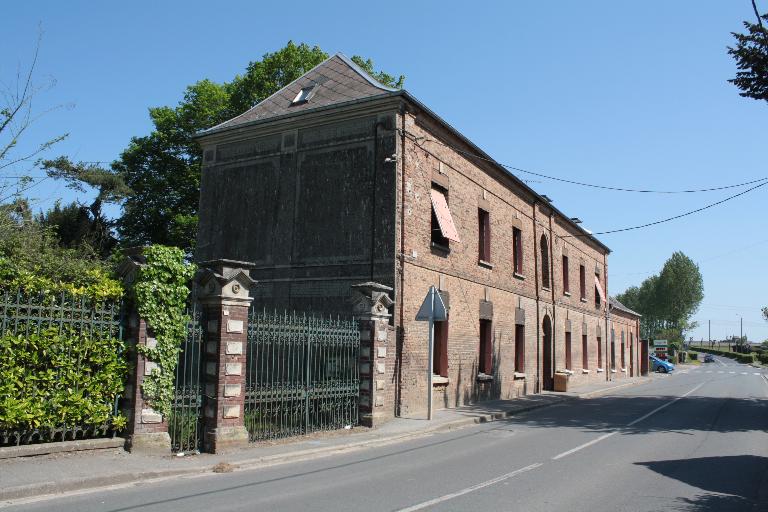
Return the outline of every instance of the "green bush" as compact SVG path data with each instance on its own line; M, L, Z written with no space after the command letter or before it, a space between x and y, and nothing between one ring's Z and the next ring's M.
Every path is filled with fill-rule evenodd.
M104 426L119 430L125 426L125 418L112 412L116 396L122 391L126 368L123 355L123 344L119 339L93 336L83 331L65 327L60 331L55 328L44 329L39 332L13 334L9 332L0 337L0 430L24 430L39 429L43 432L64 426Z

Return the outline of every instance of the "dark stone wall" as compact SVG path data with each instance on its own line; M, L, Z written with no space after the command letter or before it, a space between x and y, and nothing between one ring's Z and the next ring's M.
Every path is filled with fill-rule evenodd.
M305 128L289 129L277 134L218 144L214 157L204 165L201 185L200 218L196 259L200 261L223 258L252 262L257 266L250 275L260 282L253 291L255 306L350 315L350 285L371 280L394 286L396 164L383 161L395 152L394 114L385 116L374 115Z

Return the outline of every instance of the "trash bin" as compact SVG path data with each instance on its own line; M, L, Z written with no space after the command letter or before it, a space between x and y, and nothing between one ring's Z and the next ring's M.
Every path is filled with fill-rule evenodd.
M566 392L568 385L568 379L569 375L565 373L556 372L554 376L554 391L559 392Z

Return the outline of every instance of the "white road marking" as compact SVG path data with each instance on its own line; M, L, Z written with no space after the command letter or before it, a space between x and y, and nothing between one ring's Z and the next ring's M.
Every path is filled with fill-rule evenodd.
M753 372L753 375L761 375L761 373L759 372Z
M730 374L735 374L736 372L735 371L731 371L731 372L728 373Z
M723 371L717 371L718 374L722 374L726 372Z
M749 373L747 372L741 372L741 375L746 375Z
M630 427L644 420L680 400L688 396L696 391L705 384L703 383L699 384L699 385L682 395L669 402L667 402L646 414L634 420L625 426ZM586 448L612 436L620 432L619 431L615 431L603 435L595 439L570 450L561 453L553 457L552 460L557 460Z
M527 472L542 466L542 463L536 463L525 467L490 480L485 481L470 487L423 502L406 508L401 509L397 512L412 512L426 508L434 505L472 492L501 482L523 473Z

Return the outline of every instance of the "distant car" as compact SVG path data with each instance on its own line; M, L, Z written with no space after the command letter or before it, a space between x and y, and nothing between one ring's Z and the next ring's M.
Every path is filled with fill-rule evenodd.
M671 362L663 360L655 356L648 356L651 364L652 371L662 373L668 373L674 370L675 366Z
M706 354L703 361L705 362L703 363L710 363L715 361L713 355L711 354Z

